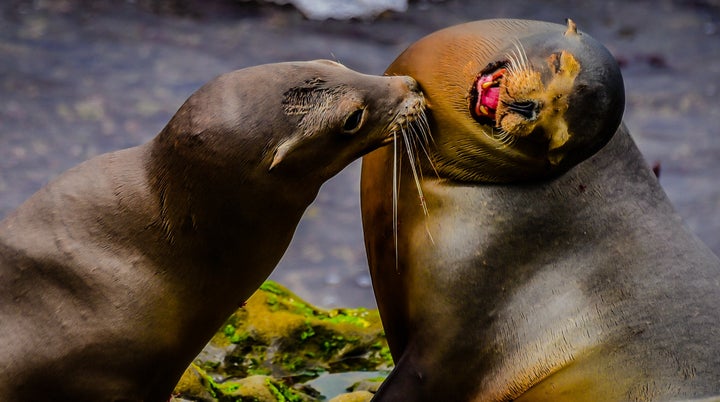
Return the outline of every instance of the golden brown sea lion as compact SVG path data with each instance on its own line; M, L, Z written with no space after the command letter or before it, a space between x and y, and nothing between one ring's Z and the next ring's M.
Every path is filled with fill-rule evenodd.
M413 44L388 68L388 73L414 76L427 97L434 145L427 149L436 170L427 162L420 163L422 198L419 202L411 168L401 166L396 212L393 203L392 150L382 149L364 157L361 194L366 244L375 293L396 366L373 400L378 401L673 401L718 397L720 390L720 261L684 227L624 127L617 128L623 108L622 82L616 63L603 47L575 28L533 21L493 20L473 22L439 31Z
M205 85L188 99L157 137L145 145L99 156L65 172L35 194L0 224L0 401L40 401L167 400L179 376L229 314L241 304L270 273L286 249L302 213L315 197L322 183L363 154L392 141L394 132L403 129L422 113L423 97L412 78L364 76L330 60L263 65L225 74Z

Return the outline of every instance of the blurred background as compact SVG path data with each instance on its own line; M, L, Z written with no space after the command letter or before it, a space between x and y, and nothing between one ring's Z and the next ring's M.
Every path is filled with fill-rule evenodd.
M716 254L720 254L720 0L646 0L575 2L570 0L480 1L331 0L329 8L320 0L276 0L272 2L228 0L4 0L0 6L0 219L60 172L98 154L143 143L157 134L189 95L214 76L235 69L270 62L329 58L365 73L380 74L407 45L439 28L472 20L503 17L538 19L562 24L567 17L574 19L579 28L604 43L621 63L625 80L627 101L625 120L649 165L660 166L660 182L687 224ZM348 306L375 306L364 252L359 207L359 163L355 163L323 187L314 204L309 207L283 260L272 276L311 302L325 307Z

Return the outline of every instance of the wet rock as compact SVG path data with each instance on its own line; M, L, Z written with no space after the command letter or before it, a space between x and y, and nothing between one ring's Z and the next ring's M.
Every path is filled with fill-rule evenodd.
M373 394L377 392L385 377L376 377L360 381L352 385L348 390L354 392L365 391Z
M187 368L181 379L175 388L174 395L176 395L175 399L171 399L172 402L179 402L190 399L184 399L180 396L184 396L193 397L192 401L206 402L215 401L215 394L210 390L212 389L211 384L212 380L208 378L206 373L194 364L193 364Z
M368 402L373 398L373 394L367 391L357 391L351 393L340 395L332 399L328 402Z

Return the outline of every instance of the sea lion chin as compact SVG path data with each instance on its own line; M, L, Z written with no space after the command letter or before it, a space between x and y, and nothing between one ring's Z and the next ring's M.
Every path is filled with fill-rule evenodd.
M410 75L416 79L427 97L434 144L430 157L439 176L467 182L507 182L528 181L557 175L590 156L608 142L620 123L624 106L624 91L622 77L617 63L604 46L576 28L571 20L565 25L517 20L488 20L461 24L435 32L412 44L388 67L386 74Z
M365 153L389 143L398 131L407 130L422 114L425 100L410 77L379 77L360 74L330 60L262 65L221 75L193 93L154 140L140 146L98 156L60 175L0 222L0 401L62 400L67 401L166 401L183 371L228 316L265 280L282 256L305 209L315 197L323 182Z

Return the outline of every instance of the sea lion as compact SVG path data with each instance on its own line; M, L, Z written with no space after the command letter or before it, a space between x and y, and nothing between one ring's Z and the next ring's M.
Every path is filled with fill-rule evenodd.
M101 155L69 170L37 192L0 224L0 401L58 400L87 401L118 400L166 401L179 376L226 318L261 284L281 258L306 207L313 201L322 183L358 157L393 140L394 132L405 129L422 114L425 100L410 77L382 77L363 75L329 60L272 64L248 68L219 76L192 94L153 141L137 147Z
M428 101L428 113L435 146L428 148L436 171L426 161L420 168L423 199L418 202L411 171L404 167L399 179L397 210L393 212L393 178L387 173L395 158L391 150L381 149L363 157L361 202L367 252L377 301L396 365L373 401L665 401L720 397L720 308L720 260L685 228L623 125L616 129L622 109L621 84L615 62L584 33L540 22L509 20L476 21L445 29L416 42L388 68L388 74L408 74L416 78ZM488 134L501 110L478 117L479 105L499 106L489 91L479 102L473 92L495 73L482 67L503 57L515 45L527 54L533 68L544 68L558 51L577 60L580 70L577 79L605 81L608 87L598 93L578 92L572 86L567 111L553 114L552 120L563 116L571 134L565 146L570 147L574 138L591 134L555 164L549 159L546 172L538 162L526 177L521 167L495 162L518 142L508 141L509 147L487 147ZM524 146L542 155L540 145L547 145L551 155L556 134L564 138L564 123L549 121L544 125L562 129L537 136L545 140ZM544 89L528 88L528 93L550 96L546 79ZM507 75L496 85L501 96ZM591 154L613 133L611 140L595 154ZM521 122L526 112L520 109L514 119ZM572 168L568 160L579 161L591 157Z

